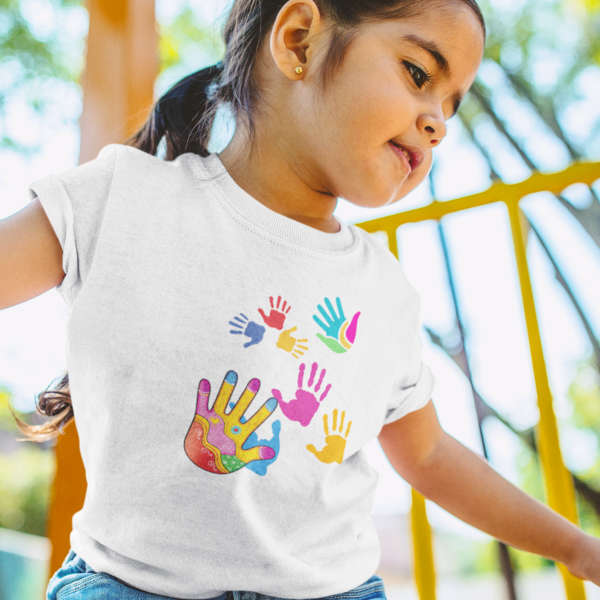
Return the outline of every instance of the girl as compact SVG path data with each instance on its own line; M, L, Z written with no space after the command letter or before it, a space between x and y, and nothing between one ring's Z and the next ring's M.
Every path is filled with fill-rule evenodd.
M0 307L12 306L56 286L70 308L67 354L73 405L67 392L41 394L41 410L55 419L36 433L50 435L76 417L88 485L84 507L73 517L72 549L49 583L46 597L111 598L253 598L258 594L283 598L385 598L382 582L374 573L379 563L378 539L369 515L378 477L360 449L376 436L396 471L417 490L458 517L513 546L562 562L574 575L600 583L600 543L504 480L483 460L442 431L430 399L435 379L420 357L419 298L391 253L361 229L338 222L333 214L338 196L365 208L397 203L427 176L434 148L445 138L446 126L474 79L482 57L486 26L473 0L235 0L225 30L227 49L222 63L184 79L158 102L149 121L127 144L106 146L94 161L30 185L32 204L0 224ZM223 152L210 154L207 149L216 108L228 104L236 115L236 132Z

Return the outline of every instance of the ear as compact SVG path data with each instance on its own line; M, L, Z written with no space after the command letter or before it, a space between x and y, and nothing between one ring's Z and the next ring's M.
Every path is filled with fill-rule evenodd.
M322 21L320 11L313 0L289 0L280 10L272 29L270 37L270 51L280 71L291 80L299 80L306 72L306 67L314 53L318 36L322 29ZM295 70L297 66L301 66L305 72L301 75L296 74Z

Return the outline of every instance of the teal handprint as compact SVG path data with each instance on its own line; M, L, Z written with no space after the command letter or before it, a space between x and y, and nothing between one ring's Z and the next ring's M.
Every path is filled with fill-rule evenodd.
M353 317L350 323L346 320L340 299L338 296L336 303L339 315L337 314L331 302L328 298L323 299L330 313L326 312L322 305L318 304L318 309L325 320L324 323L317 315L313 315L313 319L323 330L327 337L317 332L316 336L333 351L337 353L344 353L352 347L356 337L358 319L361 313L357 312Z

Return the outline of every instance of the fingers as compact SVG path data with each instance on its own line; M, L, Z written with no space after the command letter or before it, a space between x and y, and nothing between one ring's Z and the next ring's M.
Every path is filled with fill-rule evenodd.
M225 415L225 410L232 395L233 391L238 379L237 373L231 369L225 377L214 405L213 409L219 416L224 417Z
M278 405L278 400L273 397L268 400L251 418L242 425L245 434L249 435L261 425L276 409Z
M317 450L313 444L310 444L306 446L307 450L308 450L316 456L318 451Z
M324 323L315 315L313 315L313 319L326 333L329 329L329 326ZM320 305L319 308L320 309L321 309Z
M245 411L256 395L260 387L260 380L254 377L247 385L239 400L238 400L228 416L228 420L231 421L239 422Z
M344 312L342 307L340 298L338 296L336 299L336 303L338 308L340 319L341 320L345 320L345 317Z
M335 313L331 304L327 298L326 297L325 301L331 313L331 316L326 313L321 304L318 305L318 309L327 322L331 325L333 321L332 317L335 317Z
M209 410L208 406L211 387L209 381L206 379L202 379L199 383L197 398L197 403L196 414L204 416L208 415L210 411Z
M267 446L258 446L246 450L239 448L236 454L237 458L238 458L244 462L247 463L258 460L269 460L275 456L275 450Z

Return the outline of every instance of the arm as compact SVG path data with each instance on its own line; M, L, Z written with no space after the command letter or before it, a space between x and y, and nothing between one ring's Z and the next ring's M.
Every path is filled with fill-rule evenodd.
M0 309L8 308L37 296L50 289L59 285L65 276L62 267L62 247L38 198L36 198L21 210L7 218L0 220Z
M383 427L378 438L385 453L395 470L420 493L463 521L516 548L541 555L563 564L576 576L600 584L600 540L588 535L560 515L520 490L495 472L484 459L468 449L442 430L431 400L425 407Z

